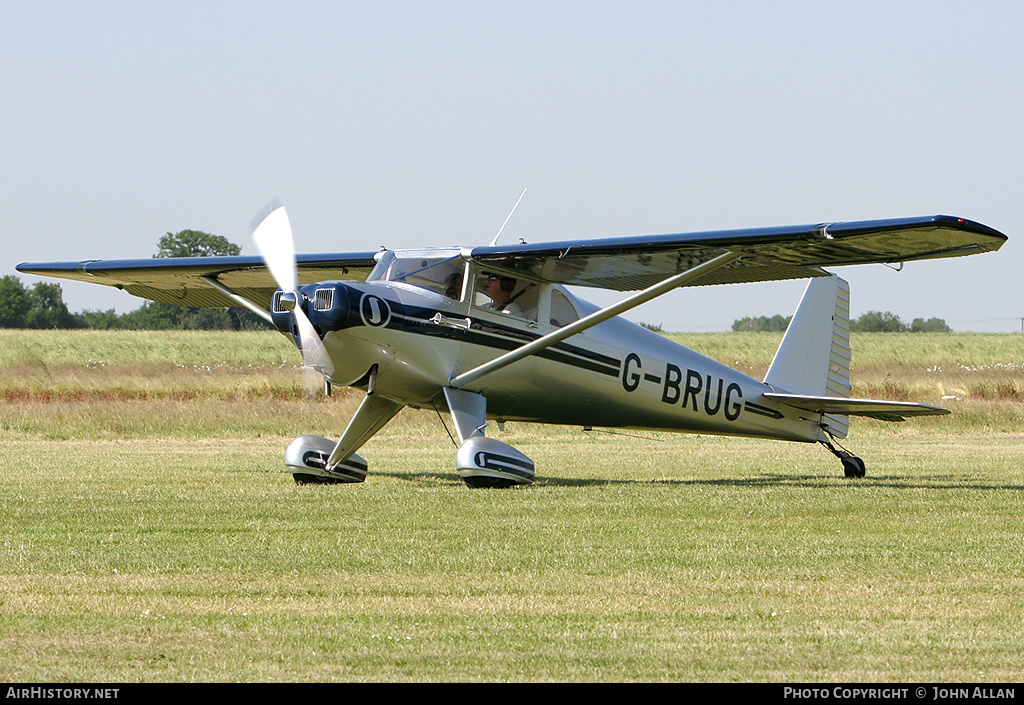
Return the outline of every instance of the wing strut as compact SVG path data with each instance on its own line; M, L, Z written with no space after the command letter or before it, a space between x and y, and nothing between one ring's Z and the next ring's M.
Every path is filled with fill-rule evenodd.
M200 278L226 295L234 301L238 303L262 318L272 325L274 324L271 314L267 311L234 292L234 291L220 283L216 276L204 275Z
M455 376L449 383L451 387L458 388L542 350L655 298L694 279L705 275L730 263L740 256L740 252L728 251L710 260L651 286L618 302L589 315L479 366Z

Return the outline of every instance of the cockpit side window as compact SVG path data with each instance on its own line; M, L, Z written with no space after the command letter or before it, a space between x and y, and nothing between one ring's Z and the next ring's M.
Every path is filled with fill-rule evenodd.
M579 319L579 314L566 295L556 289L552 289L551 294L550 317L550 324L557 327L561 327L574 322Z
M478 307L529 320L537 320L537 312L539 297L539 289L534 283L521 281L509 276L485 271L476 275L473 290L473 304Z

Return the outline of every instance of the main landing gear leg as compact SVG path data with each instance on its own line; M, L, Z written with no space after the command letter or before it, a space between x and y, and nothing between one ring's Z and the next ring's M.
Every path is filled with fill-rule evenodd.
M483 435L483 429L486 425L486 399L482 395L453 388L445 387L444 392L461 445L456 455L456 467L465 484L472 488L502 488L529 484L533 481L535 470L533 461L518 450L509 445Z
M821 440L820 443L841 461L843 467L844 473L847 478L863 478L866 473L865 465L862 459L845 450L836 448L829 440Z

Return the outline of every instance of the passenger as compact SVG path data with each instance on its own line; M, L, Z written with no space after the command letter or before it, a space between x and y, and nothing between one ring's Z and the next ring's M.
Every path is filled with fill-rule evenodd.
M445 296L446 296L457 301L461 299L462 293L462 285L463 277L461 272L455 272L448 275L445 280Z

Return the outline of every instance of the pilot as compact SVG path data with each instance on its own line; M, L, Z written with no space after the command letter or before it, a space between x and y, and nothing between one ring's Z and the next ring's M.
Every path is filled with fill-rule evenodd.
M514 301L510 301L511 295L517 283L515 279L494 274L487 274L483 284L483 293L491 299L490 305L486 307L509 315L522 316L520 308Z

